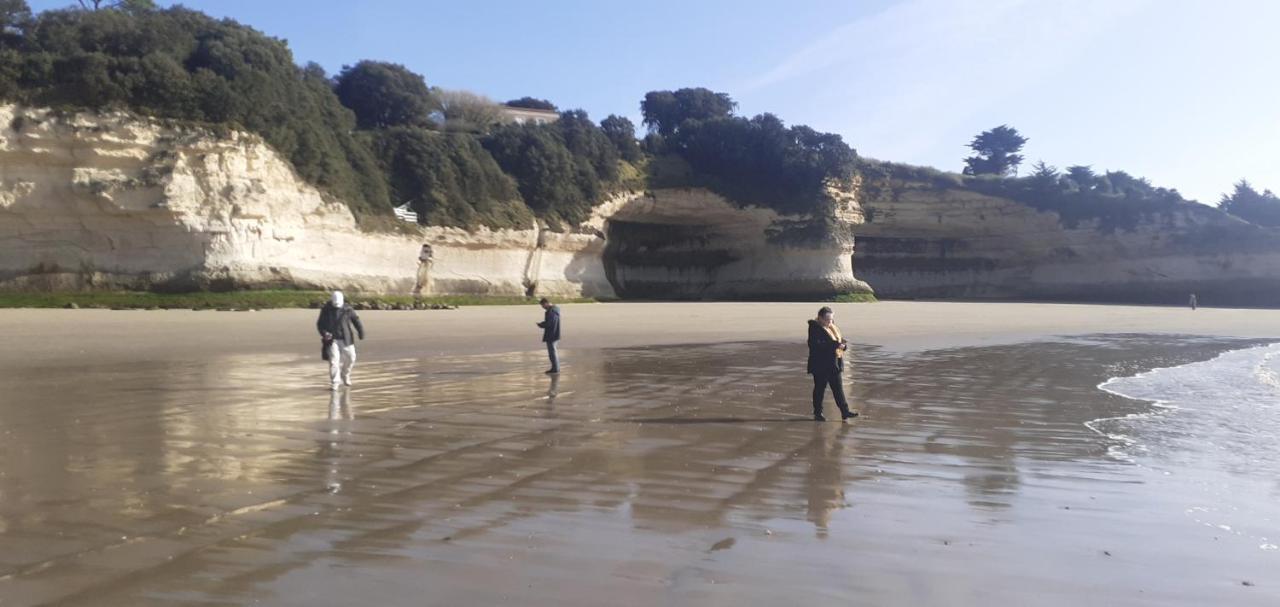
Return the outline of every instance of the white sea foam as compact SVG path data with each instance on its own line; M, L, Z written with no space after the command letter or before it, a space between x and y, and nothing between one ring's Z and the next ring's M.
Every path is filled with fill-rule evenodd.
M1274 543L1266 541L1264 528L1273 525L1261 505L1271 503L1274 479L1280 476L1280 371L1280 343L1226 352L1211 360L1153 370L1133 376L1113 378L1097 386L1103 391L1152 403L1148 412L1097 419L1086 423L1087 427L1110 440L1109 454L1117 459L1150 469L1158 475L1186 485L1189 503L1185 513L1193 522L1233 535L1254 537L1262 550L1275 551ZM1241 533L1240 524L1249 528L1250 533Z

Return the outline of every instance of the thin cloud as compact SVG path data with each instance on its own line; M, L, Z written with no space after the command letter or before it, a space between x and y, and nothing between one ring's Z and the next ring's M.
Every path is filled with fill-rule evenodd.
M981 2L957 2L945 0L910 0L877 14L842 25L735 88L754 106L769 107L783 101L800 109L792 119L839 132L877 157L918 161L958 129L971 130L974 116L1025 88L1061 76L1062 71L1094 37L1115 27L1121 19L1148 4L1150 0L1076 2L1031 0L993 0Z

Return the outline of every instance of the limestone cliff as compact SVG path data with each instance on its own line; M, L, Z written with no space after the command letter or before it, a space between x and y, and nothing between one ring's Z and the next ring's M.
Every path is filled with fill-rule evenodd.
M740 208L714 193L698 189L667 189L618 199L597 209L597 215L607 216L605 264L610 281L623 297L735 299L802 299L870 291L866 284L856 279L851 266L853 249L852 227L863 220L861 210L853 198L833 191L834 204L811 215L781 215L765 208Z
M912 184L863 196L867 221L854 228L858 243L855 271L884 297L1002 298L1180 303L1197 291L1201 301L1219 304L1275 305L1280 299L1280 234L1254 226L1210 208L1190 203L1142 216L1136 225L1117 228L1094 221L1064 222L1057 213L1040 211L1008 199L984 195L964 189Z
M852 226L863 219L856 201L845 192L836 204L811 216L780 216L770 211L738 208L708 191L688 189L622 193L601 204L585 224L563 233L532 225L520 231L407 226L400 234L362 231L348 208L300 180L288 164L258 137L238 132L220 133L118 113L65 115L9 105L0 107L0 288L63 290L102 288L161 289L299 287L409 293L417 280L419 246L431 242L436 254L430 273L433 293L615 297L818 297L867 289L851 272Z

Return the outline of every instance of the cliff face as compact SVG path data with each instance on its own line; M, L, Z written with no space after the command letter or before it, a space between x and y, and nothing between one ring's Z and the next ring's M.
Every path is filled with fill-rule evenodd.
M62 115L9 105L0 107L0 288L35 290L245 288L342 288L371 292L410 293L417 279L419 247L431 243L436 257L430 272L433 293L613 297L811 297L866 290L850 271L851 227L862 219L858 204L850 196L813 217L782 217L768 211L736 208L717 196L698 189L621 194L599 206L589 221L568 233L531 226L525 230L474 230L411 227L397 234L363 232L346 206L328 198L296 176L289 165L257 137L240 133L220 135L120 113Z
M615 201L600 208L599 213L607 216L605 262L610 281L623 297L698 299L796 299L826 297L844 293L870 292L865 283L855 279L851 264L853 250L852 227L863 220L861 210L852 196L834 196L836 203L813 215L780 215L768 209L736 207L718 195L699 189L657 190Z
M344 286L367 290L411 289L414 274L415 240L407 237L369 234L358 230L349 210L298 179L288 164L258 138L237 132L218 137L200 130L174 127L121 114L57 116L50 112L0 105L0 286L11 288L59 289L104 288L211 288L245 286Z
M1193 291L1207 304L1275 305L1280 298L1280 235L1198 205L1185 205L1163 212L1143 216L1132 229L1112 228L1093 220L1067 226L1056 213L1039 211L1017 202L960 189L909 187L862 200L869 220L855 227L859 247L854 270L882 296L1040 299L1164 303L1184 302Z

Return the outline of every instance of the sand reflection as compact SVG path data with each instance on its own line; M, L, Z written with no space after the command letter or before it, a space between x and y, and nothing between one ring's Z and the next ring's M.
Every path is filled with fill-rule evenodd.
M136 604L182 597L214 603L304 604L321 590L326 601L394 604L428 585L439 604L511 602L513 595L535 604L589 604L608 596L618 604L650 604L715 597L732 602L776 605L788 587L817 600L853 594L893 605L912 575L946 580L946 571L967 567L962 587L982 587L1012 568L1029 580L1055 575L1034 564L1068 562L1084 574L1114 579L1110 564L1067 559L1078 550L1096 552L1132 522L1141 476L1105 455L1107 445L1081 425L1102 411L1117 415L1142 406L1094 389L1113 365L1147 355L1109 342L1040 344L902 354L855 349L850 399L865 415L852 425L810 422L802 345L771 343L565 351L565 374L546 377L540 352L367 362L358 365L353 390L327 391L322 367L311 359L235 357L141 368L114 366L52 369L37 378L0 378L0 388L15 396L0 405L4 473L0 478L0 594L12 603ZM868 577L815 578L812 561L856 564ZM1084 523L1062 513L1100 495Z

